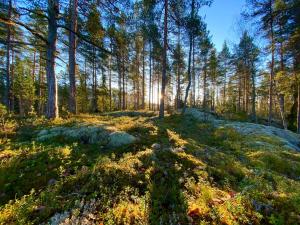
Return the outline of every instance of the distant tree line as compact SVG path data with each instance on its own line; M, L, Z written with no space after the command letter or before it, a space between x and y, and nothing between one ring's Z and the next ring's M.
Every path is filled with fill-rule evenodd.
M210 33L200 13L204 6L210 6L211 0L163 0L115 1L103 0L97 1L67 0L22 1L2 0L0 15L0 72L1 100L11 112L25 116L32 113L52 118L58 118L60 113L92 113L131 109L138 110L145 109L159 111L159 116L163 119L165 111L182 109L183 114L187 107L197 107L207 111L243 115L255 122L260 118L265 118L270 125L276 120L281 121L282 127L300 131L300 2L296 0L248 0L244 16L253 20L266 40L265 48L259 47L251 34L246 30L240 33L240 42L230 47L225 41L222 49L218 52L212 42Z

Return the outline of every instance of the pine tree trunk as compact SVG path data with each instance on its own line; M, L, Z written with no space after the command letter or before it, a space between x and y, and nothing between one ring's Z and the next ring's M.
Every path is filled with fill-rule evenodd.
M195 48L194 44L195 46L195 41L193 38L192 54L192 69L193 85L193 94L192 103L193 107L195 107L196 101L196 84L195 69Z
M254 72L251 73L252 83L252 110L251 114L252 120L253 122L257 122L256 113L256 91L255 80L255 76Z
M297 107L297 133L299 133L300 135L300 84L298 81L298 92Z
M269 112L268 121L268 125L271 125L272 120L273 102L273 89L274 71L275 53L275 42L274 38L273 23L273 19L272 17L270 21L271 37L271 65L270 78L269 95ZM272 12L272 9L271 10Z
M10 75L10 79L11 83L10 81L11 91L10 97L11 101L10 103L11 109L11 111L14 112L15 102L14 85L14 58L15 52L13 46L11 48L11 62Z
M143 53L142 60L142 107L140 108L145 109L145 43L143 39L143 51L142 55Z
M110 54L109 59L109 99L110 111L112 111L112 76L111 65L112 61L112 57ZM111 53L112 51L112 46L111 48Z
M151 98L152 94L151 96L152 92L152 50L151 41L150 43L150 47L149 45L150 50L149 59L149 110L151 110L152 109L151 104L152 103Z
M42 72L42 59L41 54L42 54L40 50L39 55L39 70L38 87L38 114L41 115L43 114L43 107L42 98L43 94L42 89L43 80L42 75L43 77Z
M207 94L207 60L205 57L204 62L204 70L203 85L203 101L202 106L203 104L203 109L206 110L207 106L207 98L206 100Z
M36 50L34 50L33 59L33 63L32 74L32 78L33 84L35 80L35 76L36 64Z
M137 83L136 81L137 87L137 94L136 99L137 97L136 104L136 108L139 109L140 107L140 73L139 75L140 69L140 63L139 56L139 52L138 50L137 59L137 72L136 70L137 76Z
M191 60L192 46L192 42L193 38L194 37L190 36L190 44L189 48L188 65L188 84L186 89L184 103L182 113L183 114L185 113L187 105L187 102L189 91L191 84Z
M5 102L8 110L10 111L11 109L11 93L10 74L10 61L11 35L11 29L10 24L7 24L7 31L6 44L7 42L6 51L6 83L5 98ZM11 17L12 5L12 0L9 0L8 11L8 18L10 21Z
M70 24L69 41L69 86L70 84L69 91L69 111L74 114L78 113L77 112L76 97L76 50L77 44L76 37L74 32L77 32L77 0L70 0L69 5L70 3Z
M58 109L58 104L57 81L55 73L55 61L56 53L57 31L57 19L59 12L59 0L48 0L48 35L47 56L46 67L47 81L48 93L47 106L47 110L46 114L47 118L58 118L59 114Z
M183 114L185 113L187 105L187 100L189 92L189 91L191 84L191 64L192 56L193 40L194 38L192 33L190 33L189 41L190 43L189 49L188 64L188 84L186 90L184 102L182 113ZM195 0L192 0L191 9L191 19L195 18L194 17L194 10ZM194 31L189 31L192 32Z
M126 96L125 89L125 64L124 60L125 62L125 57L123 53L122 66L122 96L123 94L122 103L122 110L125 110L126 108L126 98L125 94Z
M165 7L164 18L164 42L163 47L162 72L162 79L161 90L160 103L159 114L159 118L164 118L164 109L165 95L166 79L166 75L167 51L167 47L168 29L168 0L164 0Z

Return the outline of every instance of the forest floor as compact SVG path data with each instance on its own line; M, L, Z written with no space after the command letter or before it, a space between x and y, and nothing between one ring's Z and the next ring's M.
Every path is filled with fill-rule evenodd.
M295 151L274 136L259 134L244 134L236 129L225 126L217 126L211 121L200 121L191 115L182 116L178 114L169 115L163 120L159 120L152 112L117 112L104 115L81 115L67 119L50 122L43 119L18 119L15 132L1 134L0 145L0 224L156 224L300 224L300 152Z

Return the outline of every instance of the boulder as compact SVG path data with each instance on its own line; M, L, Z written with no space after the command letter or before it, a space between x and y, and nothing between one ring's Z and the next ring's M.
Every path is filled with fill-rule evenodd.
M113 147L119 147L121 146L130 144L136 141L136 138L133 136L125 132L119 131L118 131L111 133L109 136L109 141L108 146Z
M158 150L161 149L161 145L159 143L156 143L152 144L151 148L154 150Z

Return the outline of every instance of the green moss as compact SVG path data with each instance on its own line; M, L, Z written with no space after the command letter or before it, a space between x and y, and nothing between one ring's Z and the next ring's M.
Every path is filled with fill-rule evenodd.
M95 219L95 224L157 224L157 220L162 224L236 224L298 224L300 212L300 154L283 148L280 141L263 136L242 136L233 129L227 128L215 128L213 124L198 122L190 117L175 115L167 116L164 120L148 119L152 114L129 113L125 115L118 113L106 115L81 115L64 120L48 121L39 118L30 120L18 121L18 132L10 137L0 138L1 147L0 154L0 191L1 197L0 224L37 224L46 222L56 214L68 212L78 218L83 216L84 207L80 206L81 202L88 205L91 201L96 206L89 211ZM63 140L39 142L34 142L39 130L60 127L72 128L77 123L92 124L126 132L136 137L137 141L131 145L112 148L74 140L70 141ZM173 152L169 150L176 147L186 147L184 152ZM151 150L152 143L160 143L161 150ZM270 147L265 147L265 143Z

